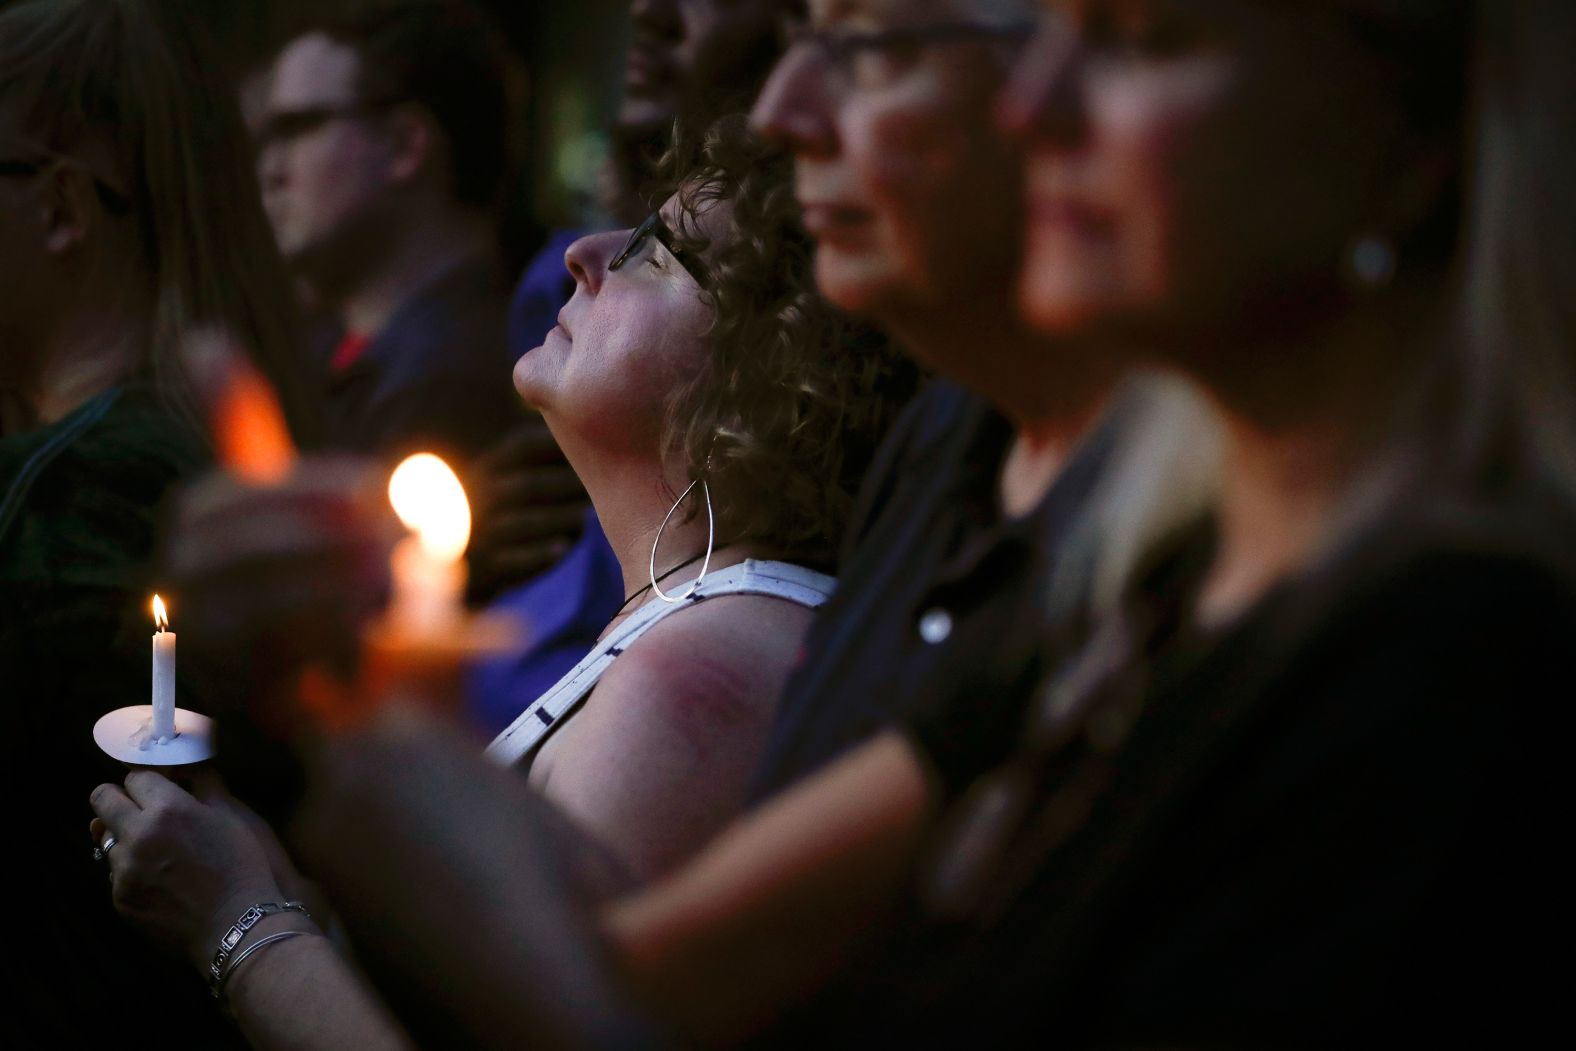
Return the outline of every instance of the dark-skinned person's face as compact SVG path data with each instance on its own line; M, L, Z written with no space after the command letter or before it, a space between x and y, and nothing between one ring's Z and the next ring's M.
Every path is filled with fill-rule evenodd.
M675 119L702 110L713 112L730 104L746 107L778 50L778 16L795 5L789 0L632 0L630 15L632 37L626 60L624 99L618 125L628 134L664 134Z
M1256 0L1045 0L1037 36L1025 52L1000 108L1002 124L1028 147L1026 257L1020 292L1024 316L1045 332L1068 336L1119 329L1222 336L1270 317L1292 316L1339 291L1341 267L1355 242L1369 232L1393 236L1417 213L1427 151L1407 145L1405 110L1392 88L1395 71L1355 32L1349 3L1266 4ZM1211 338L1171 341L1204 346Z

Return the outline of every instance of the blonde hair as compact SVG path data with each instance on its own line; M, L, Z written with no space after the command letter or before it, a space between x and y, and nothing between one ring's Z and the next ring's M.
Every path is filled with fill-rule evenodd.
M168 408L196 425L203 414L181 358L182 343L200 328L220 328L246 349L279 391L297 436L311 439L316 417L297 363L300 352L293 293L262 210L251 157L231 87L205 67L186 20L161 14L149 0L33 0L0 13L0 96L23 134L55 154L80 159L86 149L107 156L112 171L99 173L127 198L136 232L140 272L130 275L145 291L134 339L141 373L151 377Z
M1476 116L1460 325L1463 336L1457 373L1459 428L1447 453L1476 476L1491 474L1533 484L1559 497L1568 509L1576 506L1576 313L1570 298L1576 283L1576 210L1569 185L1576 174L1576 107L1567 56L1559 46L1576 28L1576 9L1566 0L1525 0L1516 4L1483 3L1480 8Z

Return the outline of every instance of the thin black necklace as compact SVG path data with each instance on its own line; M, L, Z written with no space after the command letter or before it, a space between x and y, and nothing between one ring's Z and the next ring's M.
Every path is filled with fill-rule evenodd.
M629 595L624 602L610 619L615 619L623 614L634 600L652 589L653 585L661 582L680 570L702 559L708 552L702 552L672 567L654 580L644 585Z

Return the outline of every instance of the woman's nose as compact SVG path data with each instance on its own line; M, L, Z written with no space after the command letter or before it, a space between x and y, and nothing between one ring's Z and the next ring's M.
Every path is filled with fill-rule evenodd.
M810 45L790 46L772 71L750 115L751 128L764 140L798 155L825 156L836 152L837 144L829 70Z
M630 230L592 234L581 238L572 243L565 253L565 265L577 284L594 294L599 291L607 273L607 266L628 238Z
M1088 127L1082 82L1084 44L1079 31L1068 19L1043 17L1033 39L1020 58L996 105L996 118L1000 129L1022 142L1046 146L1067 146L1080 142Z
M260 185L265 190L279 190L287 181L287 167L284 147L278 143L264 143L257 152L257 173Z

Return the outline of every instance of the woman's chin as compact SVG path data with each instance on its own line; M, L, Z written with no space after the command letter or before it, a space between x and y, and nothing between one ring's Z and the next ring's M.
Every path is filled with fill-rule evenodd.
M867 314L895 297L901 298L902 284L898 265L883 255L872 251L854 252L819 245L816 257L816 283L822 295L835 306L852 313Z
M542 350L538 348L523 354L514 367L512 377L516 392L527 406L538 410L542 409L543 395L538 359Z

